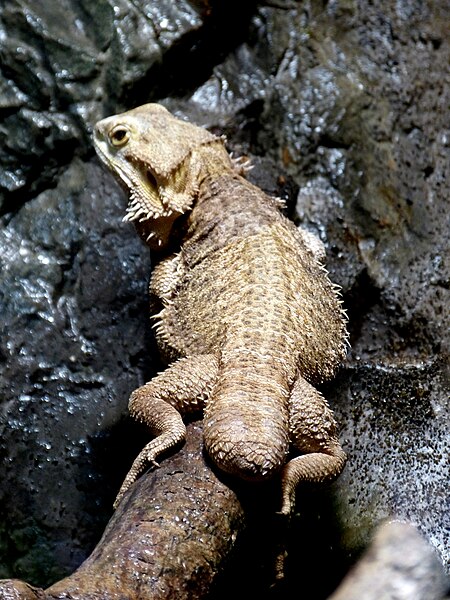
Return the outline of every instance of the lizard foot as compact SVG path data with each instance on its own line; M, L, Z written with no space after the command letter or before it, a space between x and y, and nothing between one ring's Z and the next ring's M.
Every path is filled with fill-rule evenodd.
M156 460L156 456L161 453L160 443L160 438L156 438L146 445L134 461L131 468L125 478L117 495L112 508L116 509L125 494L132 485L139 477L144 470L149 467L158 468L159 464ZM159 442L156 446L155 442Z
M283 468L281 476L282 484L282 501L281 514L289 516L295 504L295 497L296 489L301 481L316 483L321 483L330 482L337 478L344 467L346 460L346 455L337 442L335 445L330 447L327 454L323 452L314 452L297 457L288 462Z

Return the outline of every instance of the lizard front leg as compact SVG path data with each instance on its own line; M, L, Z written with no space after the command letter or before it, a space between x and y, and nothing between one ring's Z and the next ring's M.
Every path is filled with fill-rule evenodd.
M150 296L154 296L163 301L170 301L174 294L177 285L183 273L183 266L180 254L173 254L156 265L156 266L153 270L150 280L149 289Z
M150 314L153 315L161 310L161 307L170 304L174 295L179 281L183 271L183 267L180 254L174 254L160 261L154 268L150 278L149 287L149 300ZM151 318L159 318L154 316Z
M281 474L282 486L282 506L281 513L289 515L294 504L296 488L301 481L319 483L333 480L341 473L346 461L346 455L342 449L337 436L336 422L327 402L321 393L299 375L293 387L289 402L289 422L291 441L297 450L304 454L291 460L284 466Z
M141 386L131 394L129 402L129 410L132 417L148 426L152 435L157 436L144 447L135 460L122 485L114 503L115 509L125 493L138 477L143 470L150 465L158 466L156 459L162 453L174 447L185 440L186 429L180 413L192 412L201 409L209 396L217 376L218 364L216 358L212 355L201 355L179 359L145 385Z

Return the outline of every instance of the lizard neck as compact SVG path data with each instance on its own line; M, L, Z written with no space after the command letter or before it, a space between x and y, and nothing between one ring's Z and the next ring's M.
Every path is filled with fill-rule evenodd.
M233 164L227 151L223 145L222 140L216 139L215 141L201 145L192 150L191 159L192 164L198 166L199 173L197 176L201 188L207 181L214 180L227 173L233 173L234 169Z
M223 169L213 174L209 173L201 182L197 201L187 218L183 246L186 258L189 255L194 263L219 250L242 239L259 233L263 230L272 226L281 216L271 200L261 191L231 169Z
M280 216L279 210L268 196L237 173L230 158L221 141L200 146L192 152L191 165L196 174L197 188L196 199L191 210L175 223L171 241L180 243L186 252L192 252L198 257L205 256L238 240L259 233L264 228L272 225Z

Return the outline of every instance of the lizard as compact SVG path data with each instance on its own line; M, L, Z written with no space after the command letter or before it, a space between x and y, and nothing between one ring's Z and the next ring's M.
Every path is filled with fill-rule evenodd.
M281 482L281 513L289 515L294 507L296 489L301 481L322 482L334 480L343 470L347 458L338 439L336 421L326 399L315 386L333 377L345 355L348 342L347 319L337 285L331 283L324 265L325 247L318 237L298 227L280 212L280 200L270 197L246 179L244 167L227 152L224 138L176 117L160 104L152 103L101 120L95 125L93 139L97 154L129 195L124 221L134 222L137 232L159 260L153 270L149 286L156 339L168 367L132 393L128 404L131 417L147 425L153 437L136 458L117 495L115 508L142 472L156 463L159 456L183 443L186 433L183 416L192 411L203 411L204 447L212 462L222 471L255 483L279 475Z

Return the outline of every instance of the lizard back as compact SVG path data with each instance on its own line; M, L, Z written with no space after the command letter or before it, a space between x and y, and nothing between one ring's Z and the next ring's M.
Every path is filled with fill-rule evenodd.
M319 383L331 377L345 354L345 320L338 295L324 268L306 245L295 226L280 213L273 200L241 177L230 175L223 177L203 193L189 219L190 228L180 250L180 274L173 294L161 314L161 345L169 345L172 353L180 356L201 353L222 353L228 344L239 345L243 339L246 348L266 348L267 353L275 359L278 345L283 362L292 361L310 383Z

